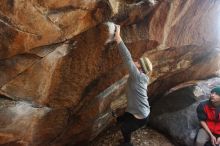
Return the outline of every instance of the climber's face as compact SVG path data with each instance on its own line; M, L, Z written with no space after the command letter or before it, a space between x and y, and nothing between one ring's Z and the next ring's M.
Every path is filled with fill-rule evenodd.
M214 92L213 91L210 95L210 101L211 101L213 105L217 106L220 105L220 96Z
M138 69L139 71L143 72L141 65L139 61L138 61L134 62L134 63Z

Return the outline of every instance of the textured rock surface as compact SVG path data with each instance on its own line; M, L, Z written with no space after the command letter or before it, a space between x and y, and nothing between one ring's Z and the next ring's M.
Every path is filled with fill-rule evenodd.
M23 53L27 52L36 47L54 44L54 43L63 42L84 31L94 26L110 17L111 13L111 8L107 2L100 1L96 0L92 1L81 1L69 0L65 2L56 1L45 1L47 0L40 1L36 0L32 1L24 0L5 0L0 2L1 8L0 19L1 17L1 40L3 40L3 43L1 43L1 51L0 58L4 58Z
M125 107L124 92L124 87L126 83L126 72L114 43L105 44L109 36L107 27L103 23L109 20L122 25L121 35L135 60L145 53L153 62L155 70L153 74L149 91L152 102L157 100L164 93L172 87L182 82L219 75L219 49L213 49L219 47L220 31L217 27L219 23L219 1L194 0L178 1L166 1L142 0L95 0L91 1L83 0L70 0L66 1L50 0L2 0L0 4L0 93L0 115L0 144L25 145L64 145L85 144L96 136L111 122L110 107L116 110Z
M160 98L157 102L152 108L150 123L154 128L158 129L171 136L173 140L179 145L183 145L192 146L194 145L194 141L200 125L197 116L196 109L200 101L209 98L209 95L212 88L220 84L220 77L216 78L212 78L208 80L190 82L181 84L173 88L164 96Z
M153 102L156 99L160 97L168 90L172 87L183 82L194 80L203 79L214 76L219 76L219 74L220 62L218 58L220 57L220 49L218 48L207 49L206 47L190 46L185 47L184 45L184 47L176 48L163 51L159 51L150 57L158 63L154 66L159 69L154 72L154 75L156 75L156 79L152 78L155 81L150 85L149 90L150 90L149 95L153 98L149 99ZM160 60L155 60L159 58L164 58ZM162 57L165 56L167 57Z

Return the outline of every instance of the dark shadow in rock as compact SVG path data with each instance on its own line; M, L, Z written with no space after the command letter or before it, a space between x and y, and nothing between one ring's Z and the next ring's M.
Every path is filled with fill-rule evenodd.
M160 100L159 98L158 102L154 105L153 106L153 111L154 115L158 116L165 113L169 113L178 111L184 109L189 106L196 102L196 99L193 97L195 97L193 93L194 87L185 87L176 92L171 93L164 98L163 96ZM160 108L163 107L166 106L166 108ZM171 101L173 102L170 102Z

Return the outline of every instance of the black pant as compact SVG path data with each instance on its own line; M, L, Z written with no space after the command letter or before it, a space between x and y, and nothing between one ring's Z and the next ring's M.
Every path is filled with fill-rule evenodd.
M135 118L131 113L126 112L121 116L117 117L117 123L120 125L122 134L124 138L124 142L127 143L129 143L131 140L131 133L136 130L143 126L147 123L148 119L149 118L139 119Z
M212 141L207 141L209 142L206 142L204 146L213 146L211 142ZM215 145L218 146L220 145Z

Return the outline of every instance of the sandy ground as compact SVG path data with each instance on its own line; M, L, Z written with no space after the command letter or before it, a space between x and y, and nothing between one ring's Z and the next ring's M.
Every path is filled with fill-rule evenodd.
M132 133L132 142L134 146L174 146L165 136L158 132L148 127L144 127ZM93 140L89 146L118 146L119 144L120 139L122 139L122 136L118 127L114 126L112 126L107 130L102 133L94 140Z

